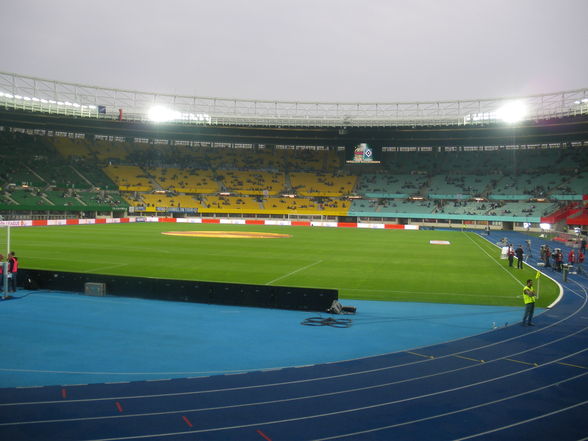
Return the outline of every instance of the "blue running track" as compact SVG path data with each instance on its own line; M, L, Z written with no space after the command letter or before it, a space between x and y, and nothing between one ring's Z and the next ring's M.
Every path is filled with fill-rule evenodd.
M52 386L36 388L9 388L0 390L0 439L9 441L30 440L234 440L238 441L367 440L579 440L588 438L588 280L577 275L563 283L559 273L551 274L565 287L565 295L559 303L536 318L536 327L525 327L515 324L464 338L425 347L345 361L207 377L75 386Z

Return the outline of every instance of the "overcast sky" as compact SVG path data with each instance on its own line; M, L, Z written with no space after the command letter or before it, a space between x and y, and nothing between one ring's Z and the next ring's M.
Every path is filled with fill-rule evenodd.
M588 0L207 0L0 0L0 71L51 79L115 88L188 95L305 101L367 102L428 101L503 97L562 91L588 87Z

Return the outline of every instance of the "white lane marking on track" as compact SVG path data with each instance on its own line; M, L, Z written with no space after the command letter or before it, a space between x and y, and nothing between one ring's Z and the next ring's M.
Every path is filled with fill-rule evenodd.
M265 284L265 285L269 285L279 280L281 280L299 272L304 270L321 263L324 261L320 260L313 263L300 268L289 273L272 280L266 283Z
M137 399L195 395L238 390L246 390L295 384L306 383L336 379L384 371L432 361L428 359L406 363L335 375L309 378L298 380L240 387L225 388L202 391L194 391L128 396L117 396L71 400L67 403L78 402L97 402L116 399ZM534 334L539 334L575 316L581 312L588 302L588 291L576 282L586 295L582 297L583 301L579 308L569 315L553 323L530 332L474 348L470 348L454 353L438 356L436 360L444 359L476 350L485 349ZM488 363L527 353L585 332L588 328L583 328L575 332L561 337L540 345L529 347L524 350L487 362ZM0 407L12 406L65 403L61 400L55 401L48 401L0 403ZM410 379L395 382L389 384L398 384L449 373L471 368L476 365L469 366ZM370 356L341 361L351 361L374 357ZM556 362L577 354L573 353L556 360ZM390 354L378 354L381 356Z

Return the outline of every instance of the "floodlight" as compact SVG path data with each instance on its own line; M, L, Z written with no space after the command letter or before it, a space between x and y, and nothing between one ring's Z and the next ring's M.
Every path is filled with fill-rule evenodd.
M178 118L178 112L169 109L162 106L154 106L149 110L148 115L149 120L156 122L166 122L171 121Z
M496 111L497 117L505 122L510 123L515 123L523 120L527 116L528 111L524 103L519 101L515 101L506 104Z

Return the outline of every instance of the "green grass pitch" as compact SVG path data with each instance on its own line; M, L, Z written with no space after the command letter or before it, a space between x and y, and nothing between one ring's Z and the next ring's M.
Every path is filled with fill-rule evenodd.
M12 248L17 252L22 266L28 268L117 275L255 284L338 289L341 299L383 300L515 306L522 306L522 286L529 277L539 284L540 298L537 306L548 306L559 294L559 287L545 276L535 281L536 271L525 265L525 269L508 268L506 261L499 258L500 250L476 234L456 231L425 231L236 225L161 223L122 224L12 228ZM163 235L162 232L184 230L249 231L288 234L289 238L257 239L180 237ZM430 240L448 240L451 245L431 245Z

